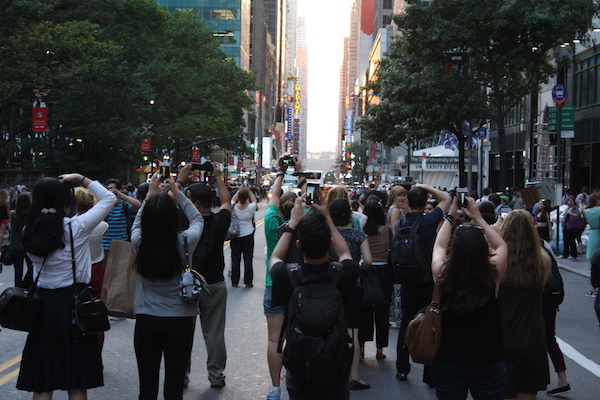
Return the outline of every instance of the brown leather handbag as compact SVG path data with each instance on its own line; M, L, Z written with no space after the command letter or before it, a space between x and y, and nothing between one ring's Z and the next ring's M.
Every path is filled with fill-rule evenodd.
M431 303L417 314L413 320L408 324L405 340L405 345L411 355L413 362L428 365L432 364L435 359L440 345L442 330L441 311L439 306L441 294L438 283L436 283L434 289Z

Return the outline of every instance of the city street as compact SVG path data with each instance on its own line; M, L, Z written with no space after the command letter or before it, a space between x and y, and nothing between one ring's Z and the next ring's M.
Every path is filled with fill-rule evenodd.
M206 353L201 332L198 325L195 336L189 387L184 393L184 399L248 400L265 398L270 384L266 359L267 335L266 322L263 312L263 297L265 273L265 244L263 219L266 203L262 201L256 220L257 224L254 264L254 288L232 288L228 282L227 326L226 331L228 362L226 370L226 386L221 389L212 389L208 381L205 364ZM566 297L557 317L557 333L566 359L568 379L573 390L563 398L582 400L596 400L600 391L600 332L592 307L594 299L584 295L590 291L589 274L589 262L585 260L559 260L565 285ZM103 353L105 386L87 391L89 399L95 400L136 399L138 395L137 368L133 346L133 336L134 320L113 320L106 336ZM371 385L371 390L351 391L351 399L435 399L435 392L421 382L422 365L414 365L408 382L400 382L395 379L395 347L398 329L390 328L390 347L384 351L387 356L386 360L376 360L374 342L367 343L365 360L361 365L361 377ZM26 337L25 333L3 329L0 333L0 400L30 399L32 395L15 389L21 354ZM13 284L13 268L5 266L0 278L0 292ZM226 273L229 267L229 245L225 243ZM550 363L551 379L550 390L556 383L556 375ZM58 400L67 399L66 392L56 392L53 398ZM545 393L540 393L537 399L550 399ZM287 392L283 390L282 399L288 399Z

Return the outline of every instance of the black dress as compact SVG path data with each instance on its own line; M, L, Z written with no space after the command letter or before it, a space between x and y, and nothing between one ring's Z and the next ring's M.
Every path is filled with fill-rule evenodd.
M71 334L71 310L73 302L73 286L57 289L36 289L42 300L42 316L39 330L29 333L23 352L20 372L17 383L17 389L33 392L49 392L55 390L86 389L103 386L103 378L101 354L97 334L75 336Z

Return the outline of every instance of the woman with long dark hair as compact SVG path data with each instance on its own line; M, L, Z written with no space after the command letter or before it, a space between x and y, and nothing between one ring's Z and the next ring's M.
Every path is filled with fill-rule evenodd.
M99 183L74 172L55 178L43 178L36 183L32 192L32 205L23 236L23 246L33 264L33 280L37 279L37 290L42 300L42 311L38 329L28 335L23 353L17 385L18 389L34 392L33 399L50 400L54 390L68 390L69 400L83 400L87 398L87 389L103 385L102 363L97 334L73 335L71 319L73 303L74 283L90 283L91 276L91 262L89 254L89 236L94 227L105 218L116 201L115 196ZM98 199L98 203L83 215L68 217L67 212L70 208L72 199L67 195L74 182L90 189ZM73 276L71 248L75 251L76 282Z
M385 359L386 355L382 352L384 347L388 347L389 337L389 327L390 307L393 288L393 276L389 260L389 252L391 237L391 229L386 224L386 214L380 201L366 201L363 211L368 218L363 230L368 236L368 243L373 261L371 267L376 270L385 302L376 304L363 305L361 308L359 334L359 339L361 350L364 355L364 342L373 340L375 330L376 347L376 359Z
M441 291L442 329L440 348L431 369L431 375L438 399L466 399L469 391L474 399L503 399L506 371L502 356L502 323L497 298L500 283L506 269L508 252L507 246L498 233L483 219L473 198L467 196L468 208L462 209L473 222L469 224L463 223L456 228L454 235L451 235L453 222L456 214L456 198L454 199L450 217L446 216L437 235L433 251L432 272Z
M139 275L134 298L134 311L136 318L134 337L134 345L138 367L140 395L140 399L156 399L158 394L160 365L163 354L165 359L165 371L164 396L165 400L182 400L185 374L189 364L193 341L194 321L198 311L198 304L193 302L185 303L179 296L179 284L184 268L200 239L203 228L203 219L194 205L180 190L172 178L167 178L168 188L160 185L161 174L154 174L150 181L147 196L137 214L132 227L132 244L137 253L136 262L136 269ZM180 232L179 214L175 201L177 201L189 221L189 228ZM187 240L187 254L184 246Z
M33 282L31 278L32 274L32 263L22 246L22 242L23 230L26 225L29 215L31 207L31 198L29 194L22 193L17 198L15 209L11 211L10 226L10 252L12 256L15 275L14 276L15 287L30 287ZM23 274L24 263L27 263L27 270L24 279Z

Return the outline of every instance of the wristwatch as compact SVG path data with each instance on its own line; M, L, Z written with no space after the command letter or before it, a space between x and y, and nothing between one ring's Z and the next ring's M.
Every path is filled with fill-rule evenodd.
M293 229L289 226L290 225L286 223L285 227L284 228L284 233L286 232L290 233L294 235L297 233L297 230Z

